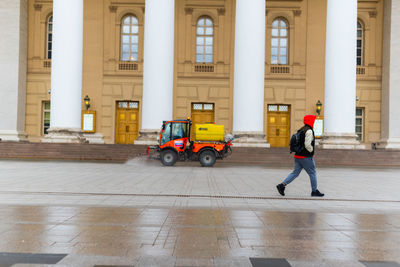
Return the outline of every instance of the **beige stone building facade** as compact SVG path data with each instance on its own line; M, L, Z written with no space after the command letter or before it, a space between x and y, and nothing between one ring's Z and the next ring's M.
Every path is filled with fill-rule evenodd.
M85 110L84 97L90 96L90 110L96 111L96 139L108 143L133 143L142 127L143 76L146 5L145 0L83 0L82 110ZM316 114L316 105L319 100L322 104L320 117L324 116L325 61L327 10L327 0L266 0L265 5L265 58L263 131L270 146L287 146L290 135L302 126L302 117L307 114ZM173 79L173 119L182 119L193 115L200 123L206 120L225 125L227 132L234 130L233 123L236 4L236 0L174 0L174 56ZM360 142L368 147L382 140L382 80L385 4L383 0L358 0L357 13L357 62L356 70L356 113L355 130ZM40 142L47 132L49 124L51 92L52 30L53 0L27 0L28 33L25 124L25 132L29 141ZM135 132L128 137L126 129ZM123 116L129 116L129 121Z

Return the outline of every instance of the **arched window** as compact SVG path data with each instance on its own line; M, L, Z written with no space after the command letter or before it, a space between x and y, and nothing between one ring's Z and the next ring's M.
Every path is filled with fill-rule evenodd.
M271 38L271 64L280 64L284 65L288 64L288 38L289 34L288 29L288 24L286 20L282 18L278 18L273 21L272 25Z
M357 51L356 62L357 66L360 66L364 64L363 59L363 54L364 32L364 28L362 22L358 20L357 23Z
M50 15L47 21L47 25L46 32L47 30L46 37L46 59L51 59L52 57L52 39L53 21L53 17L54 16Z
M121 61L138 61L138 54L139 34L139 30L138 21L136 17L132 15L127 15L122 19L121 28Z
M196 40L196 63L213 63L213 38L214 40L213 33L213 21L208 16L200 17L197 23Z

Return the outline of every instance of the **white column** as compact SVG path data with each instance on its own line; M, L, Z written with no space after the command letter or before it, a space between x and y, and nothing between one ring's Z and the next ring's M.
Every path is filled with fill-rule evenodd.
M263 129L264 121L264 88L265 66L265 0L236 0L236 7L235 39L234 62L234 96L233 119L233 132L241 137L236 140L235 146L261 146L268 147Z
M142 111L142 115L140 135L134 144L151 144L155 142L163 121L172 119L173 114L173 85L174 63L174 19L175 0L146 0L145 5L144 49L143 84Z
M2 99L0 107L0 139L4 141L18 141L26 139L25 128L26 83L27 63L27 25L28 7L27 0L0 0L0 31L2 35L0 42L0 99Z
M82 64L83 42L83 0L53 0L53 44L52 61L51 84L51 117L49 135L44 141L47 142L81 142L80 134L81 130L81 115L82 93Z
M395 149L400 149L400 107L399 103L400 99L400 89L399 91L400 82L400 5L398 1L388 0L384 0L384 26L383 49L382 103L382 108L381 135L382 139L378 144L378 148Z
M355 149L359 144L356 139L355 128L356 86L356 50L357 16L357 0L328 0L327 7L326 41L325 84L324 122L325 126L324 132L324 138L321 143L323 148L332 148Z

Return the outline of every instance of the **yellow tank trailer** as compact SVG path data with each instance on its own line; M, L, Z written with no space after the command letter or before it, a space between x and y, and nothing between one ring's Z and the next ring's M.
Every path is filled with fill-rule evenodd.
M196 124L194 130L194 141L224 141L225 132L224 125L206 124Z

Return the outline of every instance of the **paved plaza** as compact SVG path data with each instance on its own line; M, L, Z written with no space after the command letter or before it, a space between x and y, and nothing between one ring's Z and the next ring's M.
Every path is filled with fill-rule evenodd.
M304 172L287 188L285 197L280 196L274 188L292 169L286 168L216 164L214 168L201 168L197 162L181 163L174 167L162 167L159 161L137 158L123 164L83 162L0 160L0 241L0 266L254 266L400 266L400 249L397 245L400 240L400 168L318 168L319 189L327 195L321 199L311 198L309 180Z

